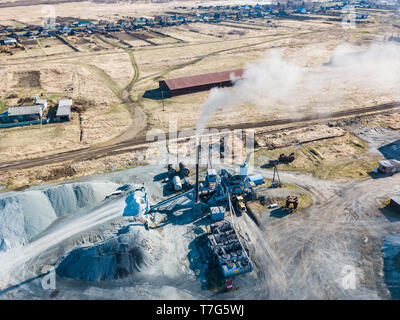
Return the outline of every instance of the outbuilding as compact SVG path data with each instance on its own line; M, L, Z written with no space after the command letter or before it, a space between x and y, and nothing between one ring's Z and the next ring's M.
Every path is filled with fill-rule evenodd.
M13 38L7 38L5 39L0 39L0 44L3 45L9 45L13 44L17 42L17 40Z
M42 118L43 113L43 109L42 105L35 105L33 106L28 106L10 107L7 112L7 113L2 115L2 119L1 119L3 123L16 122L22 122L27 121L38 120Z
M34 105L40 105L42 106L42 110L46 110L47 108L47 99L43 99L39 98L36 96L34 98Z
M234 70L219 72L211 73L179 78L169 79L159 81L159 89L166 95L162 97L169 97L197 92L205 91L209 90L214 87L228 87L233 85L233 79L243 78L243 69L238 69Z
M68 121L70 120L70 116L72 103L72 99L66 99L64 100L60 100L58 106L56 116L56 120L59 121Z

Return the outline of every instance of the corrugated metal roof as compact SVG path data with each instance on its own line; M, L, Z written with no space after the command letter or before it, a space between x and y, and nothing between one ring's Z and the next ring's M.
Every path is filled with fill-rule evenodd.
M72 103L72 100L70 99L66 99L68 100L60 100L59 103L57 111L56 116L66 116L70 115Z
M41 105L34 105L36 106L32 106L14 107L10 107L8 110L8 116L31 115L29 114L41 114L42 109Z
M43 106L47 107L47 99L43 99L37 98L39 99L35 99L35 104L40 105L45 105Z
M391 199L391 200L399 205L400 205L400 195L395 195L397 196L393 196Z
M72 104L72 99L67 99L63 100L60 100L59 102L59 106L70 106L71 108Z
M380 165L381 165L385 167L400 166L400 161L399 161L395 159L384 159L386 160L382 160L377 163Z
M170 90L174 90L187 88L204 85L225 82L231 80L232 76L240 79L243 75L243 69L234 70L212 73L204 74L186 77L171 79L164 80Z

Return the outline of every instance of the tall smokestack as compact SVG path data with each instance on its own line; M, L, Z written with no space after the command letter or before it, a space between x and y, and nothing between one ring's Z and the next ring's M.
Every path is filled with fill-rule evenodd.
M200 155L201 145L200 140L199 142L196 148L197 148L196 153L196 177L195 194L195 202L196 204L199 203L199 171Z

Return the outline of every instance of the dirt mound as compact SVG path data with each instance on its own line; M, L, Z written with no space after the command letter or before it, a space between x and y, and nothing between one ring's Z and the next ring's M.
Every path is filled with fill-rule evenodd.
M73 250L57 267L57 273L61 276L77 279L93 281L97 281L112 280L124 278L135 272L140 272L143 267L147 264L147 260L146 253L143 248L139 243L134 243L137 238L137 234L135 234L127 241L122 240L123 237L113 238L101 244Z
M71 167L71 165L64 165L66 166L59 167L52 169L48 175L39 177L41 180L46 181L56 180L60 178L69 177L70 177L74 176L76 172L74 168Z

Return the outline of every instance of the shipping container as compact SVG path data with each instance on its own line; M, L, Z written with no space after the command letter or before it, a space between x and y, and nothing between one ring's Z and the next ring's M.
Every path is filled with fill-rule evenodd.
M254 183L256 185L260 185L264 183L264 180L262 175L258 174L256 175L249 176L250 181Z

